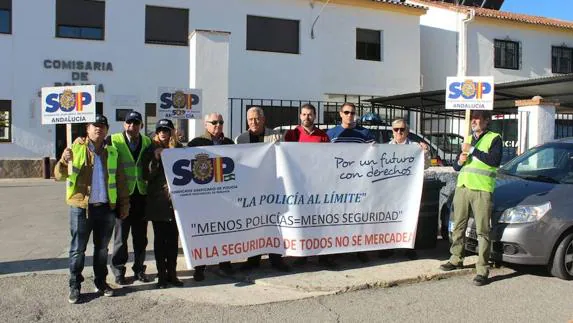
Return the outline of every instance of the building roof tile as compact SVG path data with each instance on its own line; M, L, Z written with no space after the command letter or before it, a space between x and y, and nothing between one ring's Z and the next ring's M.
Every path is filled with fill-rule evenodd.
M442 2L438 0L414 0L415 2L456 11L461 12L466 12L471 9L475 9L475 15L477 16L525 23L548 26L567 29L573 29L573 22L551 18L509 12L483 8L458 5Z

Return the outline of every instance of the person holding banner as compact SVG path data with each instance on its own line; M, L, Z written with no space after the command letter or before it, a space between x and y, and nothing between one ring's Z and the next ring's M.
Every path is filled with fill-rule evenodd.
M393 138L387 144L395 144L399 145L404 144L418 144L424 152L424 169L429 168L430 164L430 159L429 150L427 144L423 142L419 142L419 143L412 141L408 138L409 131L409 127L406 121L402 118L398 118L392 122L392 126ZM404 254L411 260L418 259L417 252L413 249L407 249ZM383 250L380 250L379 255L380 258L386 258L392 256L394 252L392 249L387 249Z
M248 131L245 132L239 135L234 141L238 144L252 143L273 142L280 141L281 137L280 132L270 129L265 127L265 121L266 121L263 110L259 107L251 107L247 112ZM290 271L290 267L284 262L281 254L269 254L269 259L271 263L272 267L280 271L286 272ZM261 255L249 257L246 263L240 269L244 271L248 271L260 266Z
M490 222L493 205L492 197L495 186L497 170L501 162L502 152L502 143L500 135L487 129L491 116L490 111L472 111L471 116L471 129L473 133L471 137L471 144L465 142L462 146L462 150L453 166L455 170L459 172L453 203L454 211L454 226L452 234L452 244L450 250L451 256L448 262L440 266L440 270L447 271L463 268L463 261L464 237L467 227L470 207L473 213L478 239L478 261L476 265L477 274L472 281L477 286L482 286L488 283L490 247Z
M248 131L244 132L235 138L235 143L240 144L248 143L271 142L276 142L281 140L281 136L280 132L269 128L264 127L266 121L263 110L259 107L251 107L247 112L247 122L249 127Z
M205 131L204 135L195 138L188 143L188 147L193 147L234 144L233 140L224 136L223 131L223 127L224 121L222 115L218 113L211 113L204 116L204 123ZM205 280L204 273L206 266L202 266L198 266L194 268L194 280L197 281ZM234 271L230 262L226 261L219 264L219 268L227 275L233 275Z
M356 106L352 103L346 102L341 105L339 112L341 119L341 124L328 130L327 134L332 143L369 143L374 144L376 143L375 138L367 128L357 125L355 120L356 116ZM358 252L356 254L359 260L364 263L369 261L368 255L364 252Z
M145 220L152 221L154 233L154 251L158 275L157 288L165 288L170 284L177 287L183 286L183 282L178 279L176 270L178 251L178 230L168 186L161 159L161 152L165 149L182 147L177 139L172 121L167 119L160 119L156 125L155 136L153 137L152 142L144 154L142 163L143 171L143 177L147 182L147 199L145 213Z
M145 283L150 281L145 272L146 267L144 263L147 243L147 230L148 222L143 219L144 215L147 189L147 183L143 180L141 162L143 154L151 144L150 138L140 133L143 123L141 113L132 110L126 117L123 125L124 131L120 133L115 133L106 140L118 150L119 159L126 172L130 196L130 212L128 218L116 218L112 259L112 271L115 276L115 282L120 285L127 284L125 276L126 270L125 265L128 259L128 250L127 241L131 228L134 254L134 263L132 269L134 273L134 279Z
M129 192L122 164L118 162L118 153L114 146L106 145L105 140L109 126L106 116L96 114L95 121L87 125L87 137L80 137L75 140L71 147L66 148L55 167L55 180L67 180L66 197L67 203L70 207L70 227L71 239L69 257L70 278L69 283L70 291L68 299L69 303L75 304L79 301L81 284L84 280L82 273L84 267L85 251L92 230L94 247L93 263L95 292L109 297L114 295L114 290L107 284L106 279L107 273L108 245L112 237L116 214L123 219L129 215Z
M330 140L326 133L322 130L315 126L316 112L316 108L311 104L305 104L301 107L301 111L299 116L301 124L294 129L288 130L284 136L284 142L301 142L328 143ZM323 255L319 256L319 265L330 269L334 269L338 267L329 255ZM301 266L306 264L308 260L308 257L298 257L294 264Z

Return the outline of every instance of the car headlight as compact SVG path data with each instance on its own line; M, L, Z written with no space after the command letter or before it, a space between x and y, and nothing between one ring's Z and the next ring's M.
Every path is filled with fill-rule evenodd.
M548 202L541 205L531 206L523 205L510 208L506 209L502 214L497 223L528 223L537 221L541 219L551 208L551 204L552 203Z

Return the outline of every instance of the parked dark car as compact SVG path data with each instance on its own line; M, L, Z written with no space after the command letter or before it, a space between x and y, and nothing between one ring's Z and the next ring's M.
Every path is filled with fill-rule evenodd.
M565 138L537 146L514 158L499 169L494 197L494 208L491 221L492 225L491 235L492 247L491 257L494 261L530 265L546 265L553 276L567 280L573 279L573 138ZM466 232L466 250L477 252L477 237L473 218L470 218ZM449 232L453 226L453 221L449 218Z

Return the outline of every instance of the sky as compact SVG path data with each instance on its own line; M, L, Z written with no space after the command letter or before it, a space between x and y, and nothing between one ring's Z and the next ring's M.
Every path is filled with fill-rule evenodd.
M502 11L506 11L525 14L547 17L571 21L573 22L573 0L505 0L501 8Z

